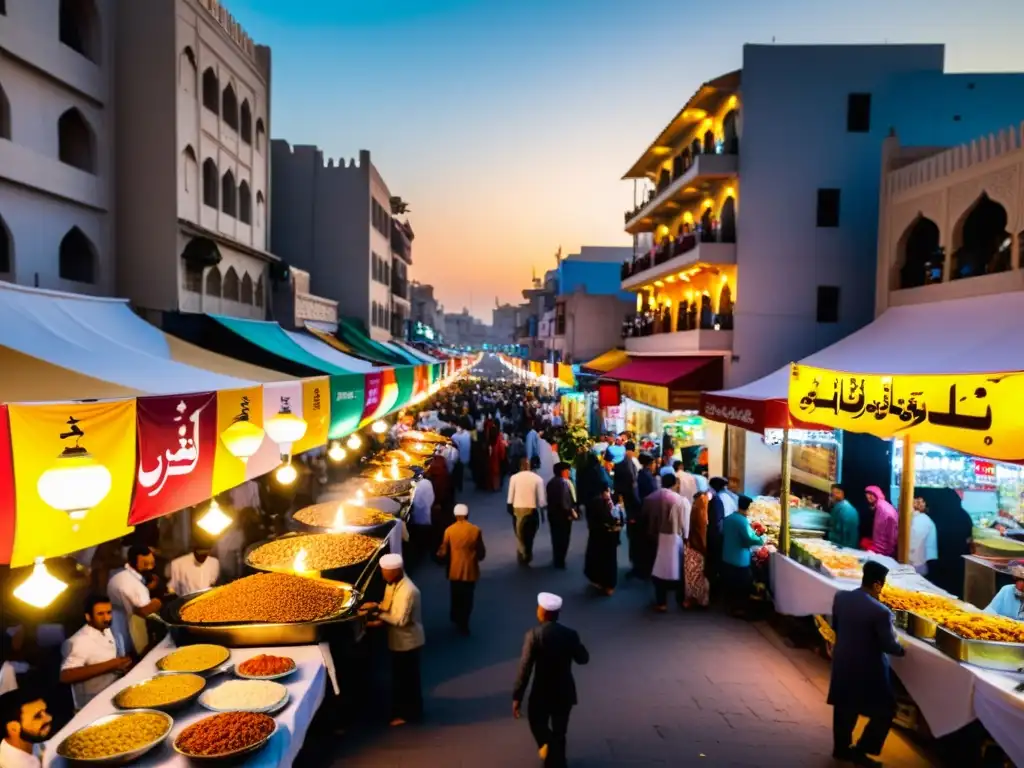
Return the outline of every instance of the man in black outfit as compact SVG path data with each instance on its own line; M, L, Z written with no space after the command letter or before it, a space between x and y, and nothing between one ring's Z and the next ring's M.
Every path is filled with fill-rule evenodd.
M571 708L578 702L572 671L572 663L585 664L589 663L589 654L581 642L577 632L558 623L558 618L563 602L561 598L551 593L539 593L537 616L540 624L526 633L518 672L513 694L513 716L519 720L522 700L533 672L534 676L528 707L528 719L531 731L538 746L538 753L547 768L562 768L566 766L566 735Z
M833 718L834 758L861 766L881 766L879 762L868 756L880 754L896 713L896 698L891 684L888 655L903 656L905 651L895 635L892 612L878 600L887 578L888 569L878 561L869 560L864 564L861 588L851 591L840 590L834 598L832 624L836 634L828 701L834 708ZM860 714L870 719L856 745L852 744L854 727Z
M573 522L577 517L575 493L570 478L570 464L560 461L554 467L554 476L547 484L546 489L548 516L552 545L554 568L565 569Z

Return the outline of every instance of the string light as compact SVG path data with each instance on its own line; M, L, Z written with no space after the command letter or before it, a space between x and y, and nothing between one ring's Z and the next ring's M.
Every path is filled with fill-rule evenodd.
M297 471L290 461L278 468L275 474L275 478L281 485L290 485L296 480L298 475Z
M388 426L386 422L382 420L378 420L372 424L371 428L372 432L379 435L384 433L388 431Z
M206 513L196 522L197 526L207 533L215 537L218 536L232 524L232 518L223 512L215 500L211 500L210 505Z
M362 445L362 441L358 434L354 433L348 438L348 440L346 444L349 449L354 451L360 449Z
M327 453L329 459L333 462L337 463L342 461L346 458L347 453L337 441L333 441Z

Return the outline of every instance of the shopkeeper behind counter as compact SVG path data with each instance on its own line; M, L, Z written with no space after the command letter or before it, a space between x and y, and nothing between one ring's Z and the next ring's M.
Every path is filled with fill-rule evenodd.
M986 609L987 613L999 615L1007 618L1024 621L1024 563L1014 562L1009 565L1009 570L1014 579L1014 583L1005 586L1001 588Z

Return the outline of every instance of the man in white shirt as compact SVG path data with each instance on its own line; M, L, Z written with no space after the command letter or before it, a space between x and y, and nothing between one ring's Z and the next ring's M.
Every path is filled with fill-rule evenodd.
M673 468L676 476L679 482L678 493L692 502L698 491L697 483L694 476L684 471L682 461L676 460L673 464Z
M910 542L909 561L921 575L928 575L928 562L938 559L937 529L933 520L926 512L926 503L924 499L916 496L913 500L913 514L910 535Z
M546 494L544 482L538 474L530 470L530 460L526 457L520 461L520 471L510 478L507 500L508 510L514 517L517 542L517 560L522 565L529 565L533 556L533 542L540 523L540 510L546 506Z
M72 694L76 710L80 710L96 695L116 680L119 674L128 670L132 662L110 629L113 610L109 598L103 595L90 595L85 602L85 625L63 643L60 682L72 686Z
M144 618L160 610L161 600L151 598L150 585L155 567L155 559L151 550L144 546L136 544L129 548L127 565L110 577L107 589L113 609L112 631L127 651L142 655L149 643Z
M48 711L46 701L38 694L22 689L16 689L0 696L0 728L4 737L0 742L0 768L39 768L41 764L40 756L44 742L51 736L53 718Z
M458 450L459 458L454 470L453 477L453 482L456 492L462 493L463 489L463 480L466 467L470 466L471 454L471 436L460 422L455 433L451 438L452 442Z
M432 509L436 499L432 483L429 479L423 478L414 484L413 488L410 514L408 522L409 535L415 556L415 561L412 565L418 565L422 557L427 553L431 553L435 550L432 520Z
M168 588L174 593L180 596L188 595L208 589L216 584L220 575L220 565L218 559L211 556L211 550L208 543L204 541L200 534L194 533L195 541L192 552L177 558L169 564Z
M388 644L392 659L392 715L391 726L397 726L421 719L423 706L420 673L420 659L421 649L425 642L420 591L404 572L403 558L395 553L381 557L380 566L382 576L387 585L381 604L365 603L361 609L362 614L374 612L376 616L368 622L367 627L378 627L387 626Z

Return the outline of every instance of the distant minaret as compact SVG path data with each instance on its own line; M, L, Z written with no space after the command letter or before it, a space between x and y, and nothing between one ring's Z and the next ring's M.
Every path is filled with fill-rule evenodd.
M562 248L560 245L555 255L556 261L556 267L559 266L562 259Z

